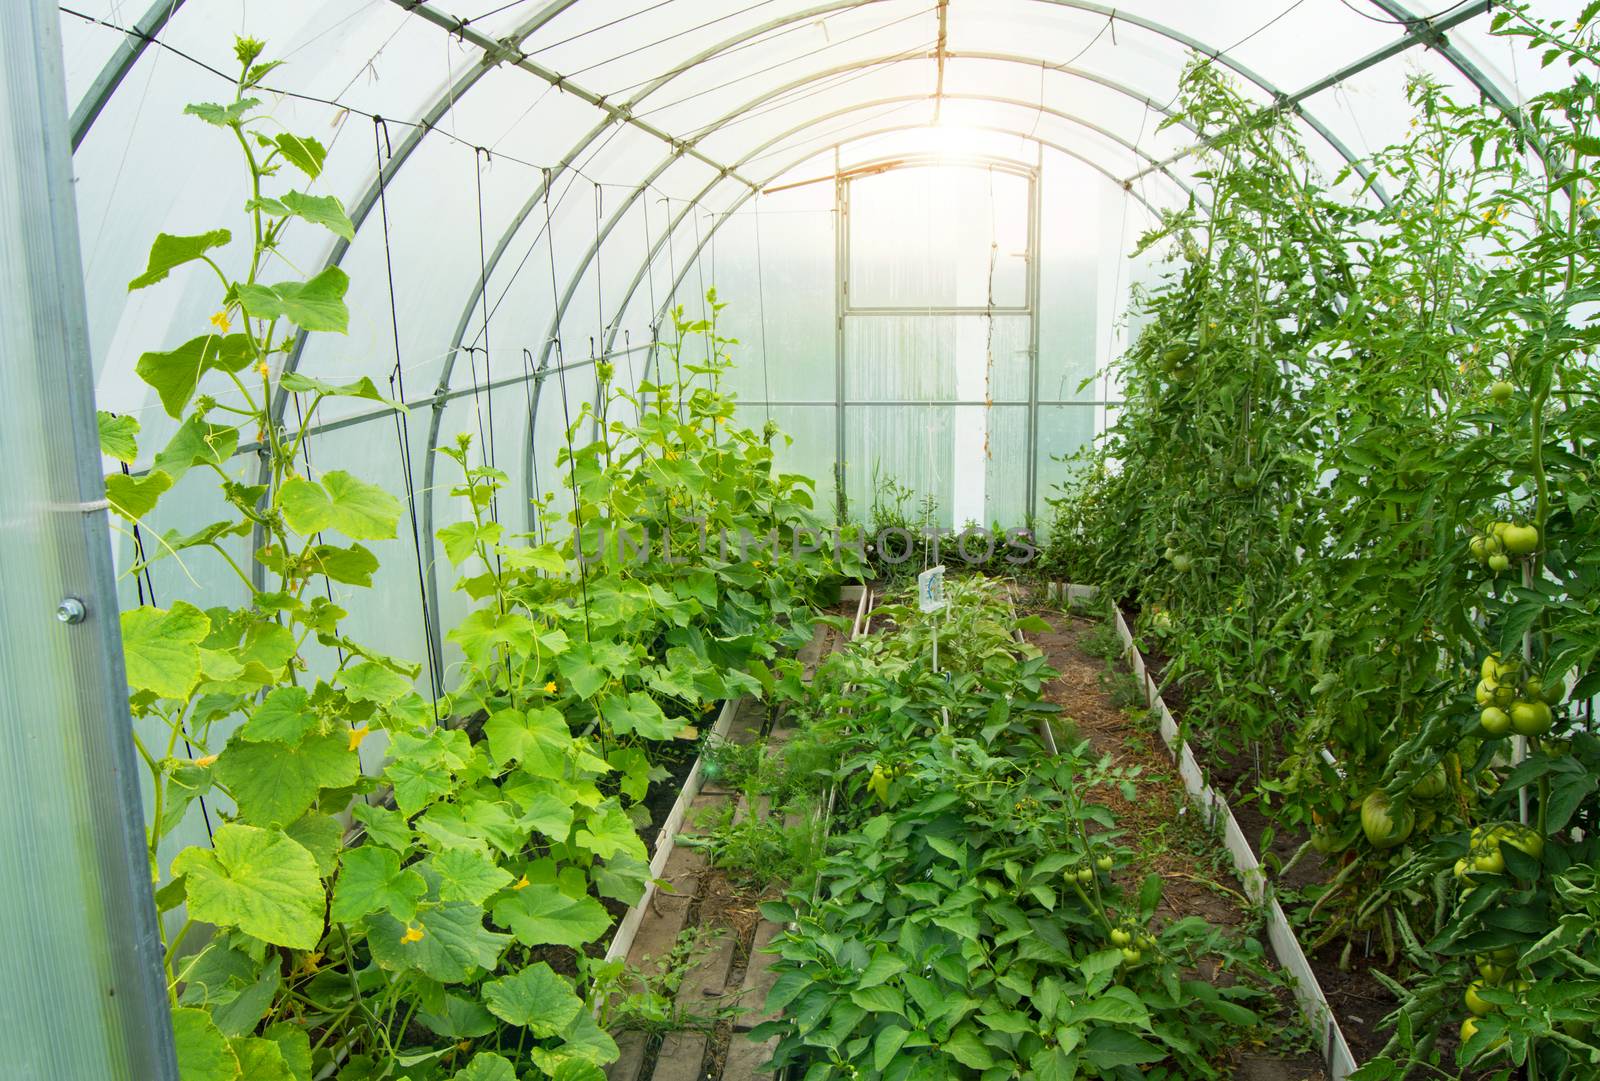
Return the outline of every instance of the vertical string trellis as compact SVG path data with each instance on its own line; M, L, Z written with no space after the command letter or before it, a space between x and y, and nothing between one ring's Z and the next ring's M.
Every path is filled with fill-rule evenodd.
M603 213L603 186L595 181L593 185L595 238L593 259L596 290L596 324L599 328L600 349L597 354L595 337L590 339L590 351L595 377L595 392L593 402L595 439L604 439L608 401L606 371L607 360L605 344L609 325L605 317L604 307L602 254L605 236L602 225ZM607 439L604 444L608 469L612 465L610 443Z
M132 524L132 534L135 562L135 586L140 606L158 607L153 581L140 526L135 520ZM204 795L197 797L208 839L214 841L214 832ZM184 750L190 759L196 758L186 729L180 728ZM128 476L132 473L127 462L118 462L123 475Z
M543 492L539 479L537 450L534 440L536 405L534 388L543 377L537 372L531 350L526 347L522 348L523 385L527 415L526 424L527 436L532 453L528 456L532 473L534 499L539 509L532 519L535 544L543 543L544 535L542 507Z
M659 321L657 301L654 285L654 249L650 228L650 203L646 198L641 205L642 211L641 215L645 240L646 265L645 270L649 303L650 322L649 326L650 340L642 372L641 382L650 381L651 366L656 357L659 340ZM636 411L639 421L643 422L644 395L642 390L636 400ZM670 234L668 240L670 249Z
M771 407L772 403L768 351L768 330L764 299L763 257L761 227L761 202L759 193L756 197L753 211L755 238L755 246L758 293L758 316L761 339L761 357L763 384L763 402L766 420L769 426L772 419Z
M590 602L587 587L587 572L583 548L583 523L580 497L576 475L576 465L572 439L572 426L563 352L561 318L562 308L558 292L552 215L549 196L551 175L550 170L545 168L542 198L545 215L545 231L549 261L552 302L556 320L553 329L553 345L555 350L558 380L562 401L569 484L572 490L574 522L574 553L579 572L580 592L584 618L586 643L591 640Z
M488 387L481 398L476 368L476 347L468 347L469 369L473 386L474 407L477 414L482 460L492 469L497 467L493 410L493 384L490 345L490 313L488 304L487 260L482 187L482 165L489 152L485 147L474 147L474 158L477 226L480 254L480 283L479 296L482 307L482 348L485 363L484 384ZM489 509L491 520L498 524L498 493L492 496ZM500 557L496 554L496 567L500 568ZM485 411L487 415L487 432L485 432Z
M424 576L421 536L416 507L416 493L409 433L404 411L398 408L394 413L398 449L400 455L409 521L415 555L418 593L423 623L423 636L427 659L430 698L435 724L439 722L439 700L443 689L434 648L433 623ZM391 244L386 202L385 156L392 160L393 152L386 123L382 117L374 116L375 155L377 159L378 194L391 320L391 331L395 360L389 379L391 397L403 406L405 399Z

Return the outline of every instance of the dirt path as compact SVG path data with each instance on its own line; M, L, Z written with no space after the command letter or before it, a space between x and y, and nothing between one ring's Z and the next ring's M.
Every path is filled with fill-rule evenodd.
M1170 920L1197 915L1218 926L1259 933L1219 841L1209 835L1191 805L1172 761L1134 698L1118 685L1117 672L1096 655L1094 636L1105 633L1099 623L1051 610L1033 612L1051 624L1052 631L1026 635L1061 675L1046 687L1045 697L1063 711L1057 725L1057 743L1087 739L1095 752L1109 757L1116 766L1141 770L1137 799L1129 801L1113 788L1100 796L1138 852L1136 875L1153 870L1163 878L1163 895L1157 918ZM1326 1072L1319 1056L1312 1052L1295 1055L1272 1054L1259 1049L1239 1048L1233 1065L1239 1081L1324 1081ZM1301 1026L1287 991L1279 995L1285 1025ZM1218 972L1202 972L1206 979L1216 981ZM1137 889L1137 882L1123 881L1123 886Z

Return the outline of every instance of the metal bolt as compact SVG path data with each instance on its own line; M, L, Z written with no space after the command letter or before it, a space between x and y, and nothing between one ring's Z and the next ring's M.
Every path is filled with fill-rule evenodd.
M84 603L78 598L68 596L59 603L56 614L58 620L67 624L77 624L83 622L87 614L87 609Z

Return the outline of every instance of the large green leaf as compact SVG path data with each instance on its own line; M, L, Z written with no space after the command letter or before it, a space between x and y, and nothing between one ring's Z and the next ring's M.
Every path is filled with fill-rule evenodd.
M363 482L343 471L335 470L324 474L321 483L301 477L293 477L284 482L279 494L280 505L286 521L299 534L307 536L332 528L356 540L377 540L394 538L401 509L399 502L381 487Z
M475 1054L466 1068L453 1075L452 1081L517 1081L515 1071L510 1061L493 1052L480 1052Z
M309 735L296 745L274 742L252 742L235 736L222 751L214 767L218 779L227 787L238 805L241 819L254 825L283 826L295 821L310 808L323 789L346 787L355 783L360 773L359 757L346 735L336 732L324 735Z
M188 912L192 918L221 927L236 927L271 944L306 950L314 948L321 936L323 925L323 893L314 858L306 849L281 832L227 822L215 831L212 849L193 847L183 850L173 862L173 874L185 877Z
M268 1027L264 1033L265 1037L277 1043L281 1053L295 1081L313 1081L313 1064L309 1035L305 1029L286 1022L279 1022Z
M103 410L97 410L97 422L100 448L102 453L118 461L131 464L137 456L137 446L136 437L140 429L138 419L130 415L115 415Z
M439 897L445 901L461 901L480 906L491 896L512 882L512 876L497 864L487 852L476 848L462 847L445 850L432 857L431 864L438 880Z
M203 1009L180 1006L172 1011L172 1022L176 1047L179 1074L183 1081L234 1081L239 1075L239 1061L227 1040Z
M328 267L306 282L281 282L271 286L256 284L237 284L232 288L242 308L252 317L269 320L284 317L307 331L347 332L348 310L343 299L350 281L344 271L336 267Z
M290 190L278 199L289 212L311 223L323 226L335 234L347 240L354 240L354 227L339 200L333 196L316 196Z
M293 686L286 686L273 689L252 713L250 718L237 731L238 738L259 742L277 742L289 745L296 745L319 724L318 716L309 704L309 694L305 688Z
M282 1048L275 1041L260 1037L238 1037L229 1042L238 1059L241 1081L295 1081L294 1075L285 1059Z
M659 740L671 738L683 729L685 723L667 717L653 698L644 692L634 691L624 696L614 696L604 699L600 705L602 715L613 732L619 735L635 735L645 739Z
M525 967L512 975L489 981L483 985L484 1002L490 1011L507 1023L529 1029L536 1037L554 1036L562 1032L583 1007L583 1002L574 991L571 982L555 973L547 963L539 962Z
M163 697L184 698L199 677L201 669L200 644L211 631L210 617L192 605L179 601L169 610L138 608L123 612L120 617L126 673L129 685L134 691L150 691Z
M499 542L504 528L497 522L490 521L481 524L468 520L443 527L435 532L443 545L448 559L455 565L459 565L475 551L478 543L491 547Z
M491 715L484 728L491 754L501 766L521 761L526 769L535 775L558 779L564 776L566 758L573 741L567 721L555 709L535 708L525 712L513 709L499 710Z
M336 922L348 923L375 912L386 912L398 920L408 922L414 918L418 904L427 891L427 884L416 870L401 867L399 856L390 849L374 845L367 845L344 850L329 917Z
M284 390L294 392L307 392L325 396L352 397L375 401L400 411L408 412L403 404L383 396L370 377L364 376L347 384L334 384L297 372L287 372L281 378L280 385Z
M511 928L518 941L527 946L562 945L578 948L596 939L610 927L610 917L599 902L589 897L571 898L554 885L536 883L527 886L495 904L492 915L498 924Z
M367 661L345 668L336 679L344 688L347 696L354 701L364 701L387 705L413 690L412 681L401 675L375 662Z
M224 335L210 334L195 338L168 352L147 352L141 355L135 366L136 373L158 393L164 409L172 417L181 418L203 375L210 370L237 372L253 359L254 351L247 336L242 334Z
M417 918L412 937L407 941L408 927L384 913L368 917L368 942L374 957L382 967L392 971L416 970L442 983L461 983L473 978L481 971L494 969L504 948L511 940L510 936L489 931L483 924L484 913L480 907L462 903L446 903L437 907L424 909Z
M151 468L166 471L175 483L192 467L198 465L222 465L235 454L239 440L238 428L209 423L197 415L191 415L177 430L165 448L156 455Z
M1167 1057L1163 1049L1134 1033L1118 1028L1101 1025L1090 1029L1084 1044L1083 1061L1103 1071L1110 1071L1118 1067L1158 1062Z
M640 860L646 857L646 850L630 817L619 805L613 803L588 814L584 827L576 832L575 841L602 859L610 859L619 854L624 854Z
M225 104L209 103L196 103L187 105L184 110L185 115L192 115L217 126L234 126L240 124L260 102L253 98L244 98L237 101Z
M172 269L203 257L207 251L230 243L231 235L227 229L218 229L203 234L182 236L159 233L152 246L145 272L128 283L128 291L135 291L164 280Z
M281 154L311 179L316 179L322 170L326 157L326 149L316 138L284 132L277 135L272 141Z
M161 495L172 487L173 477L161 470L157 470L140 477L115 472L105 477L105 488L107 501L112 511L130 522L138 523L153 511Z

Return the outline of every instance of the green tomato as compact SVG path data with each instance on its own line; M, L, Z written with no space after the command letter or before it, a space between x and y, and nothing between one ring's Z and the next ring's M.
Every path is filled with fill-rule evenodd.
M1484 562L1488 557L1489 553L1486 549L1485 544L1485 537L1476 535L1469 540L1469 550L1474 559L1480 562Z
M1519 734L1525 736L1539 736L1549 732L1553 724L1553 715L1549 706L1541 699L1531 701L1521 700L1515 701L1510 708L1509 715L1512 728Z
M1489 390L1490 397L1496 404L1503 405L1510 401L1515 391L1515 387L1509 382L1501 380L1492 384Z
M1076 880L1081 884L1087 884L1093 880L1094 873L1089 867L1079 867L1075 873Z
M1414 826L1414 817L1408 809L1393 805L1381 790L1374 790L1362 801L1360 817L1363 831L1370 843L1376 848L1385 849L1399 845L1410 835Z
M1184 553L1180 552L1171 557L1171 561L1173 568L1181 573L1186 573L1192 569L1193 563L1192 557Z
M1500 534L1506 552L1514 556L1526 556L1537 550L1540 542L1540 534L1538 528L1532 525L1509 525Z
M1443 764L1437 764L1414 785L1411 791L1413 796L1423 799L1436 799L1445 795L1448 790L1448 779Z
M1503 572L1509 568L1510 562L1507 556L1501 553L1497 553L1490 556L1487 561L1489 568L1496 573Z
M1505 862L1504 857L1497 846L1483 851L1475 855L1472 861L1472 867L1475 872L1485 874L1502 874L1505 869Z
M1464 995L1464 1002L1468 1009L1476 1016L1484 1016L1497 1009L1493 1004L1483 999L1479 993L1484 985L1481 981L1474 981L1467 989Z
M1121 952L1124 960L1127 965L1132 966L1138 964L1142 958L1141 951L1131 948L1123 948Z
M1109 855L1102 855L1096 859L1096 865L1101 872L1110 872L1114 865L1113 857Z
M1511 730L1511 720L1506 711L1496 706L1487 706L1480 714L1480 727L1485 735L1490 738L1497 738L1505 736Z
M1110 930L1110 940L1112 944L1118 947L1127 947L1132 943L1133 937L1128 931L1120 927Z

